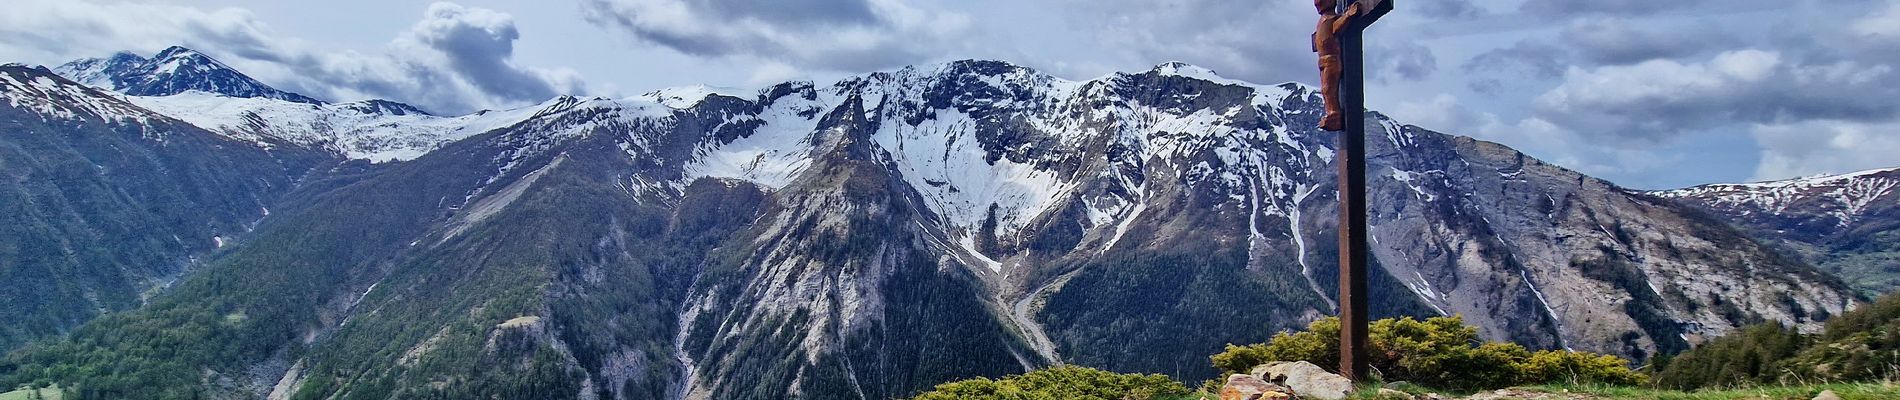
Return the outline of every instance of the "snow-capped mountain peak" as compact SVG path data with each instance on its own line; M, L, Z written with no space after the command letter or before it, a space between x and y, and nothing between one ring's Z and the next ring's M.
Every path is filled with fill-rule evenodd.
M749 100L753 99L757 94L757 90L751 90L703 85L674 87L657 90L646 93L642 97L656 101L669 107L680 109L692 107L709 96L716 95L739 98Z
M1151 71L1165 75L1173 75L1191 77L1211 81L1221 81L1226 79L1211 69L1179 61L1172 61L1156 65Z
M306 104L322 104L323 102L309 97L272 88L202 53L180 46L172 46L161 51L151 58L146 58L127 52L121 52L107 58L91 58L72 61L58 67L53 71L78 82L135 96L167 96L193 91L198 91L239 98L266 98Z

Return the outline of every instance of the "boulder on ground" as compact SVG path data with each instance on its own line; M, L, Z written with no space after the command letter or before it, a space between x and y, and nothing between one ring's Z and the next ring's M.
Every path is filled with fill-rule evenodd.
M1252 375L1236 374L1230 376L1218 395L1220 400L1278 400L1291 399L1290 389L1283 386L1268 382Z
M1331 373L1309 362L1300 361L1296 362L1275 362L1256 367L1251 373L1265 380L1278 383L1292 389L1293 393L1304 398L1328 400L1337 400L1349 397L1356 389L1352 381L1342 376Z

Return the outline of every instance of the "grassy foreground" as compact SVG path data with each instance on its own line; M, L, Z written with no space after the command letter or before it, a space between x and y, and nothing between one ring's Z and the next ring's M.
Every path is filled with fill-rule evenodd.
M1554 400L1611 400L1630 399L1655 400L1809 400L1825 390L1831 390L1843 400L1889 400L1900 399L1900 382L1840 384L1759 387L1736 389L1685 391L1626 386L1600 385L1547 385L1511 388L1506 390L1516 394L1535 395L1521 397ZM1471 393L1439 390L1407 385L1397 388L1410 395L1421 397L1428 394L1436 394L1448 399L1463 399L1475 395ZM1349 399L1356 400L1395 400L1401 397L1380 397L1378 393L1379 385L1365 385ZM1213 400L1219 397L1204 388L1180 399Z
M1617 399L1669 400L1721 400L1738 399L1761 400L1811 400L1824 391L1831 391L1844 400L1885 400L1900 399L1900 382L1880 383L1830 384L1795 386L1767 386L1732 389L1710 389L1686 391L1629 386L1603 385L1544 385L1513 388L1507 390L1514 393L1529 394L1549 394L1535 398L1608 400ZM1400 387L1407 394L1418 395L1434 393L1455 399L1468 397L1474 394L1445 391L1437 391L1415 386ZM1377 395L1377 386L1370 386L1361 389L1353 398L1364 400L1385 399Z

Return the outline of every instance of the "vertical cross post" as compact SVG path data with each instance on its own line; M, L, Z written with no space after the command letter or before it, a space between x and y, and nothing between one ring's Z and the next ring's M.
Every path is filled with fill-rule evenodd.
M1368 322L1367 264L1369 259L1366 195L1365 113L1363 30L1392 9L1392 0L1381 1L1354 19L1352 27L1339 37L1342 53L1343 74L1340 94L1345 123L1338 145L1337 161L1339 184L1339 255L1340 375L1357 382L1364 382L1369 379L1366 353ZM1354 1L1346 1L1344 5L1350 5Z

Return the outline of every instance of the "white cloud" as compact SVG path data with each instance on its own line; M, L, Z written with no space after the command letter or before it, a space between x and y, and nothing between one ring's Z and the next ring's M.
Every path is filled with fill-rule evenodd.
M432 111L454 113L532 103L560 94L578 94L588 89L578 73L566 69L519 66L513 59L513 43L520 37L510 14L444 2L432 3L419 21L373 53L318 50L295 38L280 35L246 9L228 8L209 11L191 7L152 4L30 0L9 6L9 12L0 15L0 50L52 64L75 58L100 56L124 50L148 53L172 45L183 45L210 54L275 87L330 100L383 98L411 103Z
M4 13L0 13L0 43L14 57L42 62L58 62L79 55L101 55L122 50L156 51L189 38L214 38L242 46L247 50L270 45L260 38L272 36L270 29L247 10L236 8L209 10L161 4L135 3L106 4L82 1L27 0L9 2Z
M1678 157L1647 149L1603 145L1600 139L1567 129L1544 119L1532 117L1510 121L1493 113L1475 111L1468 108L1456 96L1441 94L1426 101L1402 102L1391 111L1392 116L1404 123L1415 125L1436 131L1467 135L1475 138L1509 144L1519 150L1564 167L1598 177L1620 177L1638 175L1679 160Z
M1629 66L1607 66L1591 70L1573 68L1566 72L1564 84L1538 97L1538 104L1544 108L1561 112L1577 110L1601 112L1608 114L1642 114L1649 110L1674 110L1704 102L1718 102L1762 81L1780 62L1780 54L1751 49L1724 53L1705 64L1685 64L1672 60L1653 60ZM1661 121L1635 123L1649 129L1662 129Z
M1400 103L1389 112L1395 118L1405 123L1439 131L1452 132L1483 127L1498 122L1494 115L1476 113L1462 105L1456 96L1441 93L1426 101L1405 101Z
M773 62L765 62L755 67L751 76L747 81L747 85L762 87L779 83L802 77L801 71L794 67L783 63Z
M1863 123L1844 121L1820 120L1783 124L1757 124L1752 127L1751 133L1762 145L1761 160L1754 173L1753 180L1768 180L1896 166L1900 164L1900 123Z
M1881 10L1856 20L1852 25L1853 32L1858 34L1877 37L1892 41L1900 41L1900 1L1889 0Z
M1535 98L1538 115L1576 130L1595 131L1633 140L1630 145L1644 145L1667 141L1682 134L1749 123L1784 124L1810 120L1836 119L1867 122L1893 120L1900 107L1893 99L1900 95L1900 79L1887 64L1870 65L1852 61L1817 64L1794 63L1780 52L1746 49L1724 52L1702 62L1682 62L1675 60L1653 60L1629 66L1605 66L1592 69L1570 68L1560 85Z
M890 68L933 58L970 25L967 15L945 11L895 0L588 0L582 6L587 21L631 35L635 39L690 55L767 61L785 65L857 72L871 69Z
M1096 41L1094 45L1105 53L1150 64L1161 61L1180 60L1215 69L1227 76L1267 83L1294 81L1317 82L1316 62L1307 39L1314 28L1317 15L1312 5L1298 1L1222 0L1067 0L1059 3L1067 7L1062 14L1076 26L1089 31ZM1431 58L1429 50L1421 47L1424 58Z

